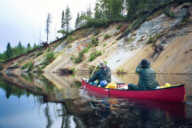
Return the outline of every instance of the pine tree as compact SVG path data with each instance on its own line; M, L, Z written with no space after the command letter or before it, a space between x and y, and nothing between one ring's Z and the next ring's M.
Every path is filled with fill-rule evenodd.
M111 9L111 17L109 18L113 19L117 19L121 18L121 13L123 9L123 0L111 0L110 7L111 7L110 11Z
M118 19L121 17L121 12L123 8L123 0L102 0L101 2L101 6L103 9L104 16L111 20Z
M17 47L20 49L22 49L22 45L20 41L19 42Z
M127 17L128 19L132 19L134 14L135 15L136 15L137 9L139 2L139 0L126 0L127 6L127 12L128 10Z
M23 47L21 42L19 40L19 42L17 47L20 52L23 52L24 47Z
M75 27L76 29L79 28L80 20L80 14L78 12L77 15L75 23Z
M102 5L102 0L97 0L95 8L95 13L94 17L97 19L103 18L104 17Z
M31 46L29 42L27 45L27 51L30 51L31 50Z
M72 19L70 9L67 5L67 7L65 11L65 18L66 28L66 32L69 33L70 21Z
M24 46L23 48L22 44L20 40L16 48L14 48L16 53L13 54L19 55L23 53L24 53Z
M110 20L118 19L121 18L121 13L123 9L123 0L97 0L95 8L95 18L106 18Z
M61 27L64 31L66 26L65 19L65 12L63 10L62 13L61 23Z
M87 10L86 15L89 19L90 18L92 17L92 12L90 6Z
M13 53L10 42L8 42L7 47L5 54L6 54L6 58L9 59L13 56Z
M36 43L34 43L33 48L34 49L36 49L38 47Z

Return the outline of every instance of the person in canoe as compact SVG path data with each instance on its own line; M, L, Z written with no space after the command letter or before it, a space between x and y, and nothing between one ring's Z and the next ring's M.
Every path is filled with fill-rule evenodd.
M138 85L130 84L128 84L128 88L131 90L143 90L154 89L158 86L159 86L158 82L156 80L156 75L155 71L151 68L150 63L148 60L144 59L143 59L137 67L136 70L136 72L139 76L139 80Z
M106 84L111 82L111 70L110 69L105 63L101 62L99 65L99 69L94 72L94 73L88 81L90 83L94 82L94 81L98 80L98 84L97 85L99 84L100 85L103 87L105 87L105 85L108 85Z

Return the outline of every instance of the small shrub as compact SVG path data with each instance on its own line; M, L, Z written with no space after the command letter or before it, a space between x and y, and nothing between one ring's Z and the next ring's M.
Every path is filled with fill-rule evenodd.
M33 68L33 63L31 62L29 62L25 64L20 68L25 69L27 69L27 72L30 72Z
M50 62L54 60L55 57L53 52L50 52L46 54L46 60Z
M43 71L41 67L37 67L36 73L43 73Z
M42 64L43 64L43 68L52 62L55 58L55 56L53 52L49 52L45 54L45 59Z
M120 32L116 32L112 35L115 36L116 36L120 34Z
M73 73L73 75L76 71L75 67L74 69L73 67L71 70Z
M99 56L103 54L99 51L96 51L92 53L91 54L89 58L89 61L93 61L95 59Z
M105 40L111 37L111 35L105 34L104 39Z
M0 63L4 62L5 60L0 58Z
M3 67L0 63L0 72L3 68Z
M175 15L173 11L172 11L168 8L167 7L164 11L164 14L169 17L171 18L175 18Z
M69 35L66 40L69 44L70 43L74 41L75 39L70 35Z
M124 33L125 31L125 35L126 35L130 32L137 29L148 17L148 14L144 15L143 15L139 17L135 20L133 21L131 25L130 24L128 28L128 25L126 30L126 26L125 26L120 29L125 30ZM124 27L125 27L125 28L124 29ZM122 32L122 31L121 30L121 32Z
M109 20L106 18L101 18L97 19L93 18L89 18L91 19L88 19L87 23L83 26L86 27L97 27L95 28L100 27L108 27L109 25Z
M78 63L82 62L84 55L82 54L78 54L80 55L76 58L75 58L74 62L77 63Z
M74 81L74 85L79 88L81 87L81 81L76 81L78 80Z
M128 42L126 43L130 43L135 40L133 39L135 38L129 37L131 38L126 37L125 39L124 37L124 41Z
M147 42L147 44L150 44L154 42L154 40L152 36L151 35Z
M36 57L40 56L42 53L43 52L38 52L36 55Z
M94 36L97 36L100 32L98 29L94 32Z
M121 30L119 29L124 25L120 24L116 27L117 30Z
M63 36L69 34L64 30L61 30L57 31L57 32L62 34Z
M94 37L92 37L91 40L91 44L94 46L98 46L99 43L98 38Z
M17 63L12 66L14 67L19 67L19 64Z
M84 55L81 51L78 56L79 57L72 56L71 59L74 63L78 64L78 63L82 62Z
M31 62L29 62L28 67L28 71L31 71L33 67L33 63Z
M78 63L82 62L84 55L84 54L88 52L91 47L91 45L89 45L89 46L85 48L79 53L78 57L76 57L72 56L71 59L74 63Z
M20 68L22 69L26 69L28 66L27 62L26 64L25 64Z
M33 75L31 73L23 74L22 72L21 76L26 80L30 82L33 82Z
M89 44L89 46L83 49L80 53L83 54L88 52L91 46Z
M46 52L50 52L51 50L51 48L49 46L46 51Z
M185 25L188 23L190 23L190 19L188 18L184 18L180 24L176 26L179 27Z
M163 35L160 34L158 34L152 37L151 35L146 44L151 44L156 42L158 38L159 38Z

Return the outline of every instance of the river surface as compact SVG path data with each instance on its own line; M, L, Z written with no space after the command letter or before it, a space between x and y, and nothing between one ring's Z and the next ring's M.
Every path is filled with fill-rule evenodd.
M105 98L98 98L94 95L90 95L85 91L79 88L77 88L79 91L77 98L70 98L68 94L66 99L65 95L59 95L64 97L60 103L55 103L48 100L43 96L36 95L19 88L12 84L6 82L2 79L0 79L0 128L161 128L192 128L192 106L189 102L185 104L165 103L154 102L148 101L138 101L125 99ZM58 98L57 94L55 98Z

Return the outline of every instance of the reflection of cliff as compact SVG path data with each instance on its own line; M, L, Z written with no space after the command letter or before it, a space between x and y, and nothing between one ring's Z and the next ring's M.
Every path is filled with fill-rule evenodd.
M62 104L62 121L61 128L69 128L74 127L81 128L85 128L85 127L82 121L81 122L81 118L80 120L77 116L72 115L69 111L66 106L66 104Z
M123 127L127 128L138 127L146 128L153 127L151 128L158 127L175 127L177 128L181 126L186 126L190 123L192 123L192 114L190 110L186 110L186 104L169 103L165 103L146 101L141 101L117 99L98 99L92 98L90 99L66 100L62 107L62 128L69 128L72 124L79 128L90 128L88 127L96 128L100 127L101 128L119 128ZM177 122L181 121L182 123Z
M51 119L51 116L49 112L49 104L46 104L44 112L45 112L45 116L47 120L47 123L46 128L51 128L51 127L53 123Z
M22 90L18 88L17 87L12 85L12 84L7 82L1 78L0 79L0 88L4 90L6 93L6 97L9 98L11 96L17 96L19 98L24 95L29 96L30 94L30 93L24 90Z
M63 103L62 105L62 124L61 128L70 128L70 115L66 109L65 105Z
M11 84L9 85L13 86L11 85L16 85L19 87L24 88L36 94L42 95L45 96L45 101L49 101L62 102L66 99L74 99L79 98L79 88L78 81L76 80L72 77L58 77L57 75L53 74L48 74L48 78L49 78L54 81L49 81L48 79L41 75L33 73L34 74L28 73L14 73L18 71L12 70L14 71L10 71L9 75L5 73L2 74L5 79L6 77L6 81L13 84ZM15 75L10 75L10 73L13 74Z
M64 98L63 99L62 92L58 91L58 89L48 80L44 77L38 74L30 74L32 75L26 74L19 74L12 76L8 75L5 73L4 73L2 74L4 79L9 85L12 89L13 88L15 84L18 87L14 87L16 88L19 87L38 95L44 96L44 99L42 99L46 102L48 101L57 102L62 102ZM18 90L20 90L19 88Z
M178 127L188 125L188 123L192 122L191 120L185 121L187 122L178 123L178 119L182 119L179 121L185 120L185 105L183 104L166 104L162 103L144 102L140 102L121 100L117 100L117 102L113 103L109 100L100 100L96 101L90 101L88 105L91 109L91 111L89 112L81 112L83 113L77 115L87 127L98 128L98 127L103 128L125 128L140 127L144 128L165 127L165 126L170 127ZM173 105L175 108L177 109L173 109ZM112 105L113 107L110 106Z
M51 73L44 73L44 74L50 81L54 83L54 84L60 91L64 99L74 99L79 98L79 89L77 85L76 86L75 81L78 81L74 78L72 77L66 77L58 76L57 74Z

